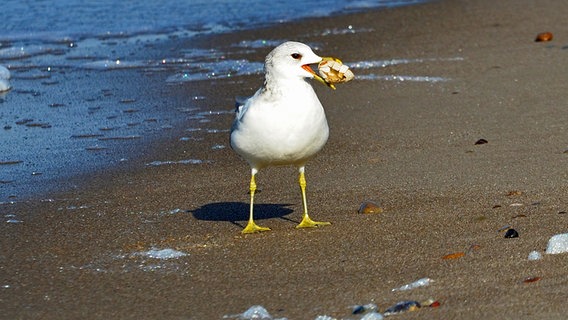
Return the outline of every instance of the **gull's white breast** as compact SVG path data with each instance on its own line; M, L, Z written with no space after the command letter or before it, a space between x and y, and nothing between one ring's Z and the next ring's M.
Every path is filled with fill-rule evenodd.
M328 138L329 130L324 110L312 87L304 80L290 82L277 90L260 89L241 109L234 122L231 135L231 145L234 150L249 162L252 167L259 169L266 166L292 164L301 166L323 148Z

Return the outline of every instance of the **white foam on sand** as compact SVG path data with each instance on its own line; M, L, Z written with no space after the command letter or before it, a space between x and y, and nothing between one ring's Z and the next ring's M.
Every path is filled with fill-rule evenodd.
M452 57L448 58L421 58L413 59L397 58L385 60L375 60L351 62L344 63L349 66L352 70L356 70L356 80L374 80L406 82L425 82L434 83L450 81L452 79L439 76L428 76L406 75L397 75L393 74L387 75L382 75L373 73L367 74L361 74L357 73L357 70L365 70L383 68L399 65L408 64L419 64L431 62L457 62L465 60L461 57Z
M411 290L416 288L430 285L433 281L432 279L428 278L422 278L420 279L408 284L406 284L400 287L392 289L392 291L404 291Z
M134 255L141 256L143 256L154 259L159 259L163 260L179 258L180 257L186 256L189 254L169 248L165 248L167 249L162 249L160 250L156 249L152 249L148 251L135 253Z
M173 165L182 164L187 165L196 164L200 164L209 163L209 161L197 159L188 159L184 160L174 161L167 160L169 161L155 161L145 164L148 166L156 166Z
M219 79L228 78L246 75L255 75L263 73L263 63L256 61L251 61L244 59L237 60L221 59L217 59L213 61L195 61L191 63L192 68L168 77L167 82L172 83L198 81L212 79ZM397 58L385 60L376 60L349 62L344 62L353 70L355 70L357 80L375 80L392 81L429 82L433 83L449 81L449 78L437 76L390 75L364 74L360 74L356 71L373 69L405 64L418 64L430 62L449 62L464 61L463 57L451 57L449 58L423 58L413 59ZM193 60L190 56L185 58L189 61ZM215 56L223 55L215 52Z
M383 75L370 74L366 75L357 76L357 80L378 80L391 81L406 82L404 81L411 82L428 82L433 83L450 81L450 79L442 77L422 76L397 75Z

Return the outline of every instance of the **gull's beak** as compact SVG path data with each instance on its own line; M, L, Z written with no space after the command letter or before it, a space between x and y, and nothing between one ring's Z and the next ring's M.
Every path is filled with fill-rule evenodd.
M308 63L307 65L302 65L302 68L308 72L313 75L314 79L323 84L329 87L334 90L337 88L333 85L334 84L329 83L323 78L315 72L313 70ZM325 57L321 59L323 60L339 60L334 58L329 57Z
M315 72L313 70L309 65L302 65L302 68L307 71L311 74L313 75L314 79L327 86L335 90L336 89L334 85L327 82L319 75Z

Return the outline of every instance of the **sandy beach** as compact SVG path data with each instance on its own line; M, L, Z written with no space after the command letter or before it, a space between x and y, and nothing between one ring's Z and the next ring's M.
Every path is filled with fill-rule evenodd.
M217 319L241 313L253 305L263 305L275 318L312 319L322 314L341 319L356 319L350 307L375 302L381 312L401 300L436 300L441 305L395 316L404 319L565 319L568 312L566 293L568 286L567 254L543 254L550 236L568 232L568 153L566 99L568 36L565 24L568 3L553 1L504 0L446 1L318 19L197 39L201 48L224 48L230 57L232 44L247 40L295 40L316 45L317 54L342 58L346 62L404 59L411 62L354 71L362 79L338 86L337 91L312 83L326 111L331 133L327 147L307 165L308 199L312 218L332 222L331 226L305 230L294 229L301 217L301 199L294 167L267 168L256 177L260 190L255 207L258 223L273 229L262 234L241 235L248 215L249 166L227 145L235 97L252 95L262 82L260 75L166 86L157 83L152 91L152 75L139 94L158 92L183 105L214 111L189 143L178 139L189 133L176 128L161 141L151 142L145 155L99 173L71 178L72 189L0 205L1 216L22 222L1 224L0 319ZM179 258L163 260L142 255L148 251L169 248L187 254ZM357 214L360 203L366 200L376 201L384 210L379 214ZM430 285L407 291L391 290L425 277L434 280ZM241 57L260 62L270 50L260 48ZM195 158L201 163L148 166L153 161L181 161ZM536 35L547 30L555 34L551 42L534 42ZM174 39L166 50L182 50L187 44ZM504 238L506 226L518 230L519 238ZM529 261L527 257L534 249L544 255L539 261ZM416 77L440 78L445 81L414 81ZM356 32L324 33L329 29L351 30ZM374 76L400 76L390 80Z

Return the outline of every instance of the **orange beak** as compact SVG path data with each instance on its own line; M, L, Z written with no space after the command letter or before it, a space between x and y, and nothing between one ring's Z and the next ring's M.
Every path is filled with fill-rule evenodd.
M313 75L316 80L325 85L329 87L334 90L336 89L334 85L325 81L325 79L324 79L315 72L313 70L309 65L302 65L302 68Z
M309 65L302 65L302 68L310 73L314 75L316 75L316 74L313 70Z

